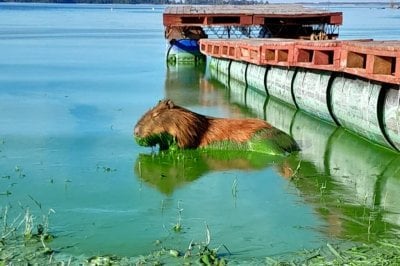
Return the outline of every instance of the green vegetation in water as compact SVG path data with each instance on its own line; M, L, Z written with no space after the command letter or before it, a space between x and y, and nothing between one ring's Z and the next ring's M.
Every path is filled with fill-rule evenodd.
M16 218L10 219L9 214L9 208L7 205L2 211L0 215L1 232L0 247L0 266L7 265L29 265L33 264L44 265L145 265L162 265L171 263L190 264L197 262L203 265L225 265L227 261L218 254L219 248L210 248L211 235L208 227L206 223L206 241L198 243L191 241L187 249L182 251L174 248L159 247L158 249L150 254L136 257L120 257L112 255L101 255L89 257L80 256L76 257L63 253L61 249L56 251L51 249L48 244L55 237L49 233L49 215L55 211L50 209L47 215L43 216L43 223L39 224L33 224L36 219L27 208L24 216L19 214ZM163 245L161 241L156 241L157 246Z
M291 152L298 151L299 149L293 138L281 131L274 128L258 131L250 140L240 143L229 141L223 141L215 142L206 147L201 149L208 150L216 150L239 151L245 151L279 156L286 155Z
M105 173L109 173L117 171L117 169L106 166L103 166L98 164L96 165L97 169L97 170L101 170Z
M292 259L283 259L267 257L266 262L267 265L355 265L399 265L400 261L400 239L396 238L397 239L384 239L372 244L356 244L349 247L346 245L343 246L339 245L335 245L328 243L325 246L315 250L307 250L293 254Z
M162 133L160 134L154 134L144 138L136 137L135 136L135 140L139 145L148 147L152 147L157 145L158 143L160 150L175 149L176 149L177 145L177 144L173 136L167 133Z
M208 242L198 243L190 242L186 250L181 250L174 248L161 247L149 254L135 257L120 257L112 255L101 255L89 257L75 257L59 252L46 252L38 241L28 240L22 237L16 237L10 238L6 241L0 241L0 265L7 265L15 263L57 265L61 264L68 265L80 264L87 265L166 265L170 264L183 265L190 265L194 263L202 265L223 265L254 264L258 265L262 264L267 265L398 265L400 262L400 239L385 239L373 244L362 244L350 246L344 244L344 246L329 244L314 250L304 250L294 253L262 259L245 259L235 258L235 255L230 252L225 245L215 248L211 248ZM222 247L228 252L226 253L220 253ZM157 245L163 245L159 241Z
M274 128L257 131L252 138L245 142L223 141L216 141L206 146L199 149L204 150L238 151L251 152L273 155L286 155L292 152L298 151L299 149L293 138L285 133L275 128ZM179 149L176 141L173 136L167 133L163 133L159 134L154 134L150 136L142 138L138 137L134 137L137 143L142 146L154 146L159 145L160 150L175 150Z
M77 264L92 265L161 265L170 264L189 265L195 263L202 265L252 264L282 265L398 265L400 261L400 238L388 238L365 244L351 243L347 242L332 244L328 243L318 249L298 251L298 252L262 258L239 259L223 244L216 248L211 248L211 233L207 224L205 224L205 241L196 242L192 240L186 249L181 250L177 248L163 246L162 241L156 241L157 249L152 253L135 257L120 257L112 255L101 255L89 257L75 257L62 252L62 248L56 252L48 246L54 236L49 233L49 216L56 213L51 208L39 224L34 224L35 218L27 207L25 213L13 218L9 217L9 207L7 206L2 209L0 217L1 232L0 247L0 265L21 264L36 264L56 265L60 264L71 265ZM178 224L182 230L181 215L183 210L178 201ZM236 189L236 181L231 190ZM224 250L223 254L220 249Z
M178 212L177 223L172 227L173 231L177 232L181 232L182 228L182 223L181 225L182 217L183 208L181 208L180 203L180 201L178 201Z
M392 240L383 240L375 244L364 244L354 245L350 247L331 244L327 243L326 245L314 250L303 250L295 253L287 254L283 256L267 257L264 259L240 259L234 258L234 254L230 254L224 245L218 248L210 248L206 243L198 244L190 243L186 251L180 251L176 249L171 249L163 248L148 255L137 258L97 257L97 259L118 261L119 265L128 265L133 262L149 265L163 265L167 264L188 265L195 263L202 265L238 265L242 264L251 265L311 265L309 266L319 265L399 265L400 261L400 239L394 239ZM220 254L221 248L225 248L229 256L226 257Z
M48 211L47 215L43 215L42 223L36 224L33 222L36 220L29 208L26 209L24 215L21 214L11 220L9 216L9 206L5 206L2 210L0 217L0 221L2 225L1 231L0 248L0 265L7 265L13 262L24 263L29 263L37 259L41 259L53 255L54 250L47 245L53 240L54 236L49 231L49 215L56 212L52 209Z

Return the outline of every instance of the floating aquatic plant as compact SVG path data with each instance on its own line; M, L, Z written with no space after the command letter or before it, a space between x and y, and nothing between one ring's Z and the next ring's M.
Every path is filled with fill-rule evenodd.
M220 247L214 249L209 247L209 246L211 242L211 234L208 226L206 222L205 224L206 228L206 238L205 242L198 243L194 243L192 239L185 253L184 258L188 258L193 257L198 258L198 262L202 265L226 265L227 261L226 262L225 258L218 256L218 252L221 247L223 247L227 250L230 255L231 253L229 250L225 245L221 245ZM194 248L198 249L197 253L193 250Z
M211 150L234 151L246 151L266 154L275 155L285 155L291 152L298 151L299 149L292 137L277 129L267 129L256 132L252 138L244 142L238 142L226 140L212 142L206 146L199 149L203 150ZM154 134L146 137L139 137L135 136L135 139L138 144L142 146L154 146L159 145L160 150L175 150L179 149L175 138L171 135L167 133L162 133L158 134Z
M177 232L181 232L182 228L182 223L181 225L182 217L183 208L180 207L180 202L182 201L178 201L178 212L177 223L172 227L173 231Z
M140 145L143 146L147 146L149 147L159 145L160 150L174 149L178 147L175 140L173 136L167 133L162 133L160 134L153 134L147 137L139 138L141 137L135 137L136 142Z

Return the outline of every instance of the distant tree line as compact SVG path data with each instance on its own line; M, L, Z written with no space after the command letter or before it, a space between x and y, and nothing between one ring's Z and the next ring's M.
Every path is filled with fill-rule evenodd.
M38 3L82 3L105 4L188 4L192 5L197 4L231 4L235 5L248 4L262 4L269 3L266 1L238 0L0 0L0 2L23 2L27 3L31 2Z

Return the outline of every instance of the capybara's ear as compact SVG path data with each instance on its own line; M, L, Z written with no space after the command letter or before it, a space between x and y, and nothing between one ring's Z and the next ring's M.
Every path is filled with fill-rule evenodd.
M169 101L171 100L167 99L162 99L161 101L160 99L157 105L157 107L160 107L165 108L165 107L169 109L170 108L169 105Z
M173 107L175 106L172 100L168 99L166 102L167 105L169 109L175 108Z

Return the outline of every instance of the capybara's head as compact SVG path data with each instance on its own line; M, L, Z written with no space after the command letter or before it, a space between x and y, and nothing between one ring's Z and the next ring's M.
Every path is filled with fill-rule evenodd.
M188 148L197 147L201 135L207 127L207 119L203 116L176 105L170 100L162 100L154 107L147 112L143 116L137 123L134 129L134 135L138 144L144 146L154 146L159 145L161 149L168 149L171 145L175 144L180 148Z

